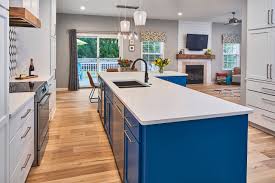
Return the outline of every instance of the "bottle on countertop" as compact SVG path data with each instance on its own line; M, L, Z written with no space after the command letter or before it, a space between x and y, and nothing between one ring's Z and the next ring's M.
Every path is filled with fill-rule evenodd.
M29 72L29 76L34 76L34 68L33 59L30 60Z

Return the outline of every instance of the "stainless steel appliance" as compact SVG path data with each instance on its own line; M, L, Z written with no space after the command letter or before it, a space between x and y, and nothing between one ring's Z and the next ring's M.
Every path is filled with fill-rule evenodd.
M49 91L49 87L47 83L48 82L11 82L10 85L10 93L29 92L35 92L34 103L35 117L34 122L35 122L34 126L35 130L34 129L35 134L34 151L35 149L34 156L34 161L33 166L37 166L41 164L40 163L43 157L48 141L49 119L49 100L50 94L48 93Z
M117 167L119 171L120 176L123 181L124 177L124 106L115 95L113 98L112 113L113 117L112 115L113 120L111 124L112 125L111 129L112 129L112 139L113 145L112 143L113 149L113 151L116 162Z

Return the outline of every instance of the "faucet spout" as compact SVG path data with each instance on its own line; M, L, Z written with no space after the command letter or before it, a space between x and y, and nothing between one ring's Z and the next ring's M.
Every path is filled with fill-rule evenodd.
M143 59L139 58L140 59L136 59L133 63L131 69L134 70L135 68L135 66L136 62L141 61L143 61L145 65L145 83L148 83L149 79L148 70L148 66L147 62Z

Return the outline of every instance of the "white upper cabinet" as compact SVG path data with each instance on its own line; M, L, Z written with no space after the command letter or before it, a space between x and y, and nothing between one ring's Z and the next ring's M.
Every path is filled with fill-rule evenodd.
M51 0L51 35L52 37L56 37L56 0Z
M271 0L271 23L275 28L275 0Z
M9 0L0 0L0 9L1 7L1 6L6 9L9 9Z
M21 7L25 8L30 11L33 15L39 18L39 0L10 0L10 6L13 7Z
M248 0L248 19L247 21L249 30L267 28L275 26L275 23L273 18L274 16L274 5L275 0Z
M9 125L8 98L8 83L9 79L8 74L8 69L9 53L8 55L9 41L8 39L9 35L9 20L8 11L0 6L0 28L1 26L0 33L0 87L0 140L0 181L1 183L8 182L9 178L8 172L9 148Z
M269 62L269 31L265 30L257 30L255 31L250 31L248 34L248 39L247 37L248 42L247 47L247 78L252 79L266 80L268 76L267 69Z

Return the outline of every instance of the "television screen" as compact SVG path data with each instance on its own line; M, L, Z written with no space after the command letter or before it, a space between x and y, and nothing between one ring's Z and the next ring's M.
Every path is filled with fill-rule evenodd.
M208 47L208 35L191 34L187 34L187 40L186 47L190 50L196 51L200 51L204 49L207 49Z

